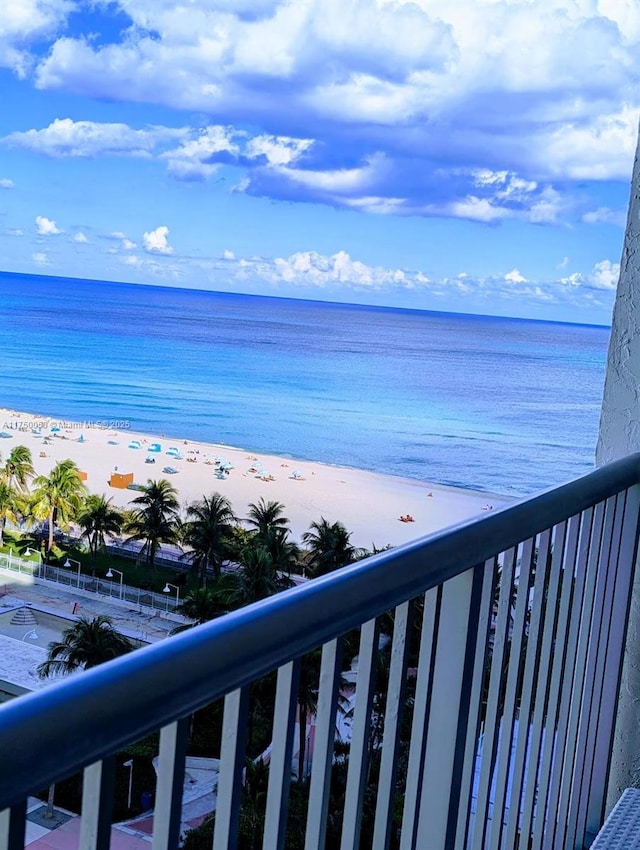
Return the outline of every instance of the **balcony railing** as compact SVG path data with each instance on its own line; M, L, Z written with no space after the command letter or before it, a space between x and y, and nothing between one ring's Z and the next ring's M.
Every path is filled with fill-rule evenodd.
M638 538L640 455L602 468L574 482L374 557L2 706L0 716L0 848L23 847L26 796L84 768L81 850L108 847L115 753L153 731L161 729L153 849L178 847L189 716L199 708L224 697L220 777L217 793L214 850L229 850L237 845L250 684L274 670L278 672L262 848L272 850L284 848L292 767L298 686L303 655L322 647L306 820L305 850L324 848L330 810L330 790L340 693L344 635L359 629L359 654L340 842L341 850L360 847L363 800L376 795L369 847L408 850L531 848L538 850L587 847L602 824L632 578ZM382 622L392 624L390 661L384 695L376 681ZM373 722L384 714L383 733L372 740ZM371 764L374 753L377 763L373 790Z

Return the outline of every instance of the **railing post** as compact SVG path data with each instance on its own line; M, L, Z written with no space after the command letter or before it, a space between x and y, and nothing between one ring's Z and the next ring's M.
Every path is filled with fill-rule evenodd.
M113 803L113 795L115 780L115 757L110 757L85 768L83 776L82 809L79 843L79 847L83 850L109 850L111 831L111 814Z
M160 741L153 838L152 850L168 850L178 845L180 833L183 791L185 772L185 757L188 739L189 717L161 729Z
M627 519L626 537L622 544L633 564L629 595L626 635L618 695L618 702L611 756L606 800L605 815L609 813L618 800L625 788L636 785L640 771L640 742L638 736L640 725L640 568L638 562L638 536L639 532L638 503L640 484L629 491L630 508L634 515ZM624 574L624 565L620 566Z
M475 655L476 640L481 630L478 618L482 596L484 564L449 580L443 585L442 600L437 627L437 642L434 663L433 682L424 760L424 774L420 796L416 848L444 848L454 846L460 796L459 782L462 771L469 715L469 706L473 684L471 677Z
M25 830L26 802L22 802L14 806L0 812L0 850L23 850L25 842Z

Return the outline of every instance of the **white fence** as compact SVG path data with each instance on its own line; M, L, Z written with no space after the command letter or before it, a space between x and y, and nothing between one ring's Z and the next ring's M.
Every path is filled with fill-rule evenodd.
M84 592L103 599L108 598L128 603L147 610L160 613L174 612L179 604L179 591L168 594L161 594L148 590L127 585L117 579L108 580L82 574L78 569L65 569L44 564L37 561L19 557L12 554L0 553L0 568L25 575L29 575L40 581L55 584Z

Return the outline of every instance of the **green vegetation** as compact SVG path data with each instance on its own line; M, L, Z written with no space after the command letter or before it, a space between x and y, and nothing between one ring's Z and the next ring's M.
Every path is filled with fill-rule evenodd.
M28 511L35 520L45 520L48 525L48 539L47 552L53 549L55 527L59 526L62 530L68 530L71 522L79 513L82 507L86 490L82 482L79 469L73 460L68 459L58 462L48 476L39 476L34 479L33 484L34 488L32 492Z
M140 553L145 555L148 568L154 568L157 554L161 543L174 543L178 541L178 527L179 506L176 489L165 478L158 481L149 480L141 495L133 499L131 504L135 506L132 517L127 524L127 530L130 535L126 542L139 541L144 542Z
M124 522L122 514L118 511L111 507L111 500L99 495L89 495L86 499L77 519L78 524L82 530L83 535L87 540L92 557L95 565L99 552L105 550L107 536L117 536L120 532Z
M227 499L217 492L208 497L204 497L187 508L187 519L182 528L182 542L187 548L186 558L190 561L192 568L201 583L205 583L208 570L212 570L216 578L220 576L223 562L229 557L233 550L233 528L237 520Z
M52 675L65 675L81 669L88 669L130 652L134 647L130 640L116 631L110 618L102 614L92 619L80 617L76 623L64 631L60 640L51 642L48 647L48 658L38 666L38 673L43 679Z
M345 525L320 517L302 537L303 547L294 544L283 504L262 499L249 505L246 518L236 517L227 498L214 491L180 510L176 489L167 480L149 481L132 497L129 510L117 510L106 496L87 493L76 465L68 459L57 463L48 475L34 478L29 451L18 446L0 469L0 549L62 567L68 558L89 568L100 579L113 566L127 584L161 592L167 582L183 588L177 611L190 621L174 631L191 628L292 586L291 575L321 576L355 562L370 553L353 546ZM239 848L261 847L268 769L260 759L272 740L276 684L275 672L251 684L247 734L247 764L241 812ZM92 667L130 651L133 645L115 630L107 616L80 620L49 647L48 659L38 668L42 677ZM303 847L308 793L306 729L316 709L321 654L319 649L301 660L297 699L299 767L289 795L287 849ZM119 754L114 819L140 812L138 782L144 782L143 790L154 790L151 758L157 754L157 734ZM191 717L189 755L219 757L222 728L222 700L200 710ZM381 689L374 699L376 727L370 745L371 766L363 831L369 841L375 800L371 790L377 780L379 731L384 719L385 694ZM328 847L338 840L348 758L348 746L333 767ZM140 545L138 556L130 559L107 552L108 539L122 535ZM56 802L77 810L80 788L76 777L56 787ZM167 568L157 561L162 544L178 546L187 569ZM211 845L212 818L185 837L184 848ZM358 631L343 638L343 669L347 669L358 650ZM380 652L379 682L385 682L388 653ZM134 775L134 794L130 807L126 792L131 768ZM74 525L81 533L78 539L61 536ZM391 634L394 620L390 615L381 628Z
M12 551L38 560L38 552L46 564L63 566L69 557L86 569L89 555L92 575L102 577L112 566L120 571L126 584L162 591L167 581L185 587L191 595L197 587L210 588L215 603L210 608L215 615L266 597L289 586L291 573L320 576L349 564L369 554L350 544L350 534L342 523L319 519L303 536L304 549L294 543L283 503L262 499L249 505L246 518L236 517L228 500L217 491L189 504L182 515L175 486L163 478L140 486L128 509L116 509L105 495L88 494L77 465L68 459L57 462L48 474L35 477L30 450L17 445L0 465L0 552ZM162 544L178 545L182 553L179 558L191 567L189 578L178 566L173 570L156 564ZM106 552L109 539L124 534L127 541L141 544L135 561ZM74 526L80 531L80 540L63 536ZM235 564L234 570L225 572L222 567L228 562ZM194 623L202 622L202 616L195 616Z

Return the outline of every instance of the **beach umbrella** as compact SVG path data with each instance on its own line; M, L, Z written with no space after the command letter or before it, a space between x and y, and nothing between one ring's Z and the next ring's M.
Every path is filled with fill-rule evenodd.
M52 433L58 433L60 432L60 428L56 426L55 426L50 429Z

